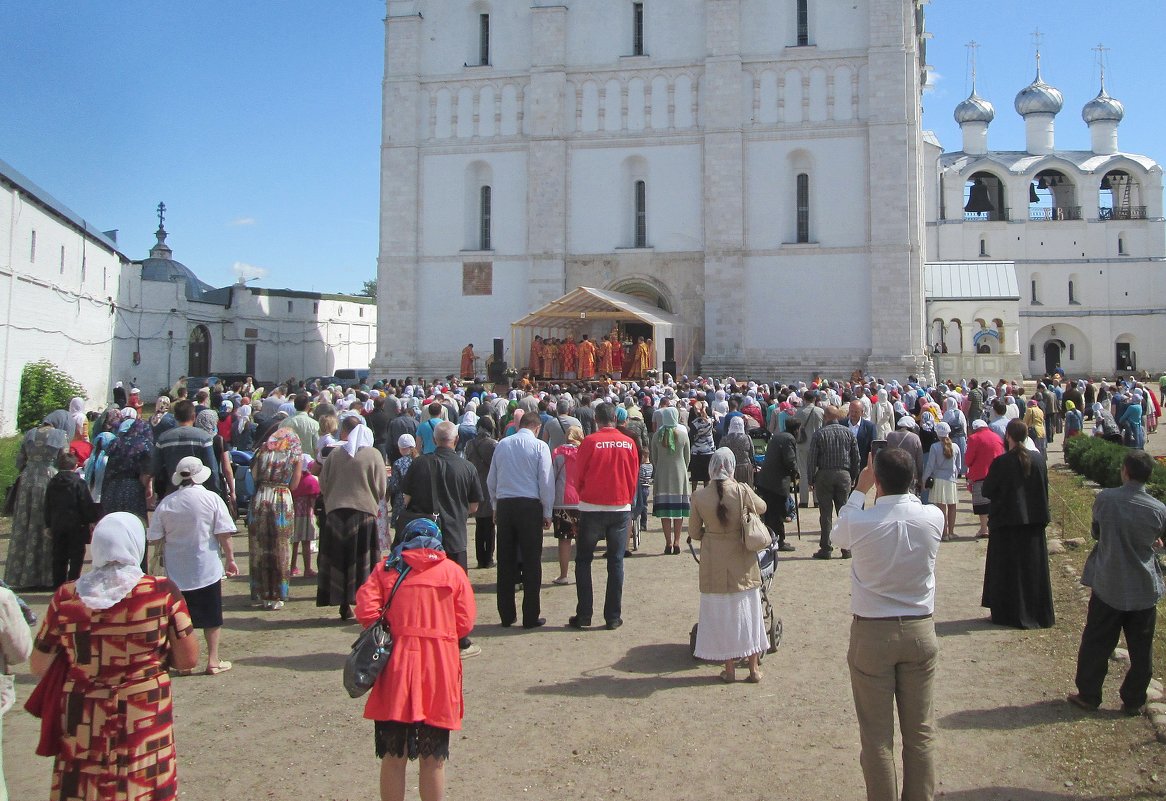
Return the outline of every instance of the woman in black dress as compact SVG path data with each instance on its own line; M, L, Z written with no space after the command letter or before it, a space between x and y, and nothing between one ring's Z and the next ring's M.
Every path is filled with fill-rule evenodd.
M1055 622L1045 529L1049 521L1047 474L1045 462L1039 454L1027 449L1028 428L1022 420L1011 420L1006 429L1006 452L992 461L981 492L991 503L988 521L989 533L982 606L990 609L992 623L1026 629L1051 627Z

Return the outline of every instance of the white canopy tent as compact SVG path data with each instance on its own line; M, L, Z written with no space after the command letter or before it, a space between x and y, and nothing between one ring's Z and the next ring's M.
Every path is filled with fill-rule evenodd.
M636 322L652 326L654 367L662 372L667 339L673 340L677 374L685 374L693 371L694 344L695 330L679 317L657 307L638 297L622 293L581 286L511 324L511 358L524 365L534 336L562 338L574 336L578 342L584 333L595 339L609 333L613 325L620 322Z

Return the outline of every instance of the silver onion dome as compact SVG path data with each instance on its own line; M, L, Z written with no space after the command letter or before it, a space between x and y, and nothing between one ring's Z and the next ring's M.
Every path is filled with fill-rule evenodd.
M971 95L956 107L954 113L955 121L960 125L973 122L991 123L994 119L995 111L992 103L978 95L974 87Z
M1039 113L1056 115L1063 109L1064 99L1060 91L1044 82L1038 69L1037 74L1032 84L1028 85L1017 94L1014 105L1017 112L1022 116Z
M1102 85L1099 95L1084 106L1082 113L1083 120L1089 124L1099 121L1106 121L1121 122L1124 117L1124 105L1118 100L1110 96Z

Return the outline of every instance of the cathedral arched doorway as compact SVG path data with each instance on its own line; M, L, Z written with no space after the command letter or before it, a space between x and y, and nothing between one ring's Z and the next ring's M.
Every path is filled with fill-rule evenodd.
M211 344L209 330L203 325L197 325L191 330L188 346L188 364L187 375L201 377L208 376L210 372L210 356Z
M1045 365L1045 375L1053 375L1061 367L1062 355L1064 348L1064 344L1058 340L1050 340L1044 345Z
M609 287L608 290L633 296L669 313L673 313L672 303L665 288L649 278L633 278L617 282Z

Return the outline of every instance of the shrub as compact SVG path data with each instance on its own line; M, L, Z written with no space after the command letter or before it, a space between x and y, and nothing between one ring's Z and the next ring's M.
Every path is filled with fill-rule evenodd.
M1098 438L1083 435L1069 439L1065 445L1065 460L1069 467L1079 474L1094 481L1103 487L1115 487L1121 485L1121 467L1128 450L1125 446ZM1149 493L1160 500L1166 502L1166 466L1159 461L1155 466L1146 488Z
M51 412L58 409L67 409L70 401L74 397L88 398L85 391L72 377L48 360L42 360L37 362L26 364L22 372L17 419L18 429L24 431L38 424Z

